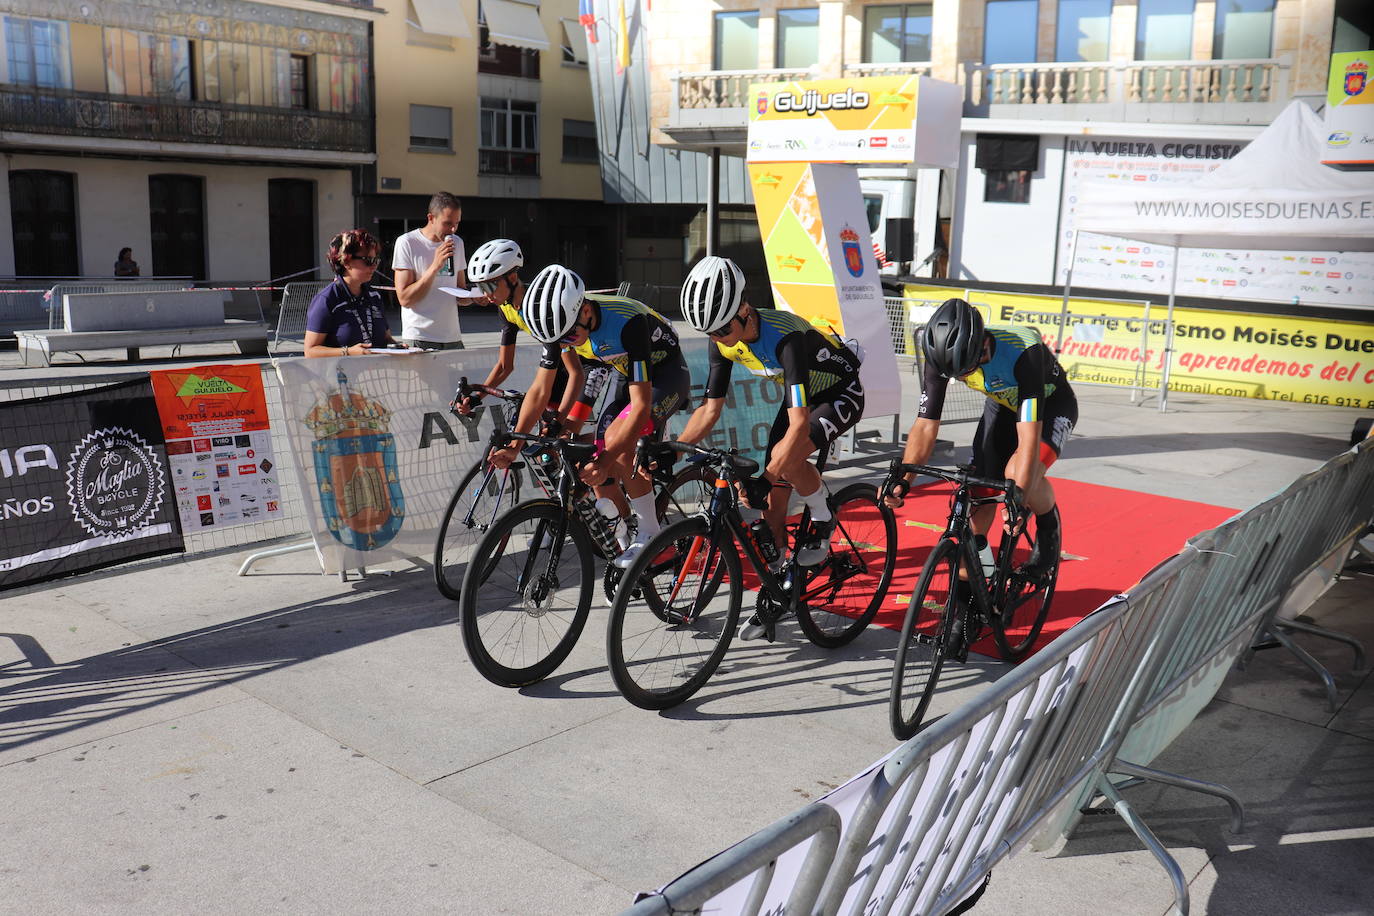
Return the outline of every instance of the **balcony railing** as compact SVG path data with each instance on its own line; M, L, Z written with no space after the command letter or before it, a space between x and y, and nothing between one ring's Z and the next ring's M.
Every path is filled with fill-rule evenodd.
M328 112L227 105L221 103L113 96L105 94L29 87L0 86L0 130L146 141L224 144L303 150L323 150L366 153L373 151L372 117Z
M932 64L928 62L878 63L869 63L846 63L843 68L844 76L853 78L899 76L930 76L932 72Z
M1266 104L1287 99L1291 62L1287 59L1007 64L968 67L968 102L971 106L1020 106L1075 105L1118 106L1147 104L1204 105Z
M677 75L677 95L678 107L682 109L719 109L744 108L749 104L748 93L750 84L762 82L777 82L815 78L815 71L811 69L769 69L765 70L724 70L693 73L681 73Z

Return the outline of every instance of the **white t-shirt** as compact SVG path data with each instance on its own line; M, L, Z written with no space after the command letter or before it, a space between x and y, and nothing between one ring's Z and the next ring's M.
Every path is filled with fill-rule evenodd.
M446 274L441 267L426 295L410 308L402 307L402 338L423 340L439 343L453 343L461 340L457 301L454 297L439 290L440 286L456 286L455 275L451 273ZM431 242L419 228L403 235L396 240L392 265L393 270L403 269L411 271L416 280L427 271L441 242ZM455 236L453 260L456 273L467 265L463 241Z

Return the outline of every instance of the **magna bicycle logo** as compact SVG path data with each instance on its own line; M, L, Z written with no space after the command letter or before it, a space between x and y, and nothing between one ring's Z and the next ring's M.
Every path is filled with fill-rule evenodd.
M74 519L93 536L126 537L149 525L155 518L162 504L165 487L165 473L162 463L150 445L139 435L125 428L111 427L90 432L77 444L67 463L66 471L68 500Z

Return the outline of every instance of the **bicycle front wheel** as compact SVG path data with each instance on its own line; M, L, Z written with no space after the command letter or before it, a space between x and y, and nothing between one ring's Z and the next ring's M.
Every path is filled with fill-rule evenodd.
M484 458L473 465L456 488L446 509L436 541L433 567L437 588L447 599L459 601L466 565L475 543L483 536L496 520L519 502L522 482L519 469L498 470L487 466Z
M704 513L708 507L714 492L715 474L699 463L692 463L676 473L670 482L659 491L655 501L660 518L665 525L690 516Z
M959 610L957 598L959 551L955 541L942 539L937 544L924 565L906 615L898 646L891 687L890 722L893 735L900 740L908 739L919 730L929 706L944 663L946 650Z
M583 527L565 518L562 507L553 500L535 500L518 506L495 522L474 550L461 591L460 620L464 643L474 666L488 681L507 687L522 687L546 677L568 656L579 637L589 613L594 582L591 541ZM560 540L559 532L566 527L566 536Z
M836 525L829 556L815 570L804 586L797 605L798 622L803 632L812 643L823 648L835 648L851 642L873 619L886 596L895 566L897 534L893 511L881 502L873 484L856 483L843 488L832 499Z
M742 583L739 558L732 538L727 534L713 542L708 521L699 515L674 522L653 538L628 569L615 595L608 623L607 642L608 662L615 684L629 702L644 709L664 709L685 701L704 685L718 667L733 636L742 601ZM637 594L654 596L652 601L633 597Z
M993 614L990 623L995 643L1002 658L1009 662L1018 662L1027 655L1041 632L1048 616L1055 589L1060 559L1054 556L1050 564L1035 572L1027 571L1023 565L1028 557L1017 555L1012 563L1001 608ZM1024 532L1016 541L1030 544L1031 540ZM1058 510L1056 506L1052 511L1058 519Z

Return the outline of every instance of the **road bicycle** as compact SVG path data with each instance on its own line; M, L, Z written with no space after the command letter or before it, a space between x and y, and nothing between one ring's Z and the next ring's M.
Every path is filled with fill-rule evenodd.
M457 417L459 404L466 398L483 395L500 400L500 407L488 407L494 419L494 427L482 455L461 478L445 510L436 541L433 566L437 588L446 598L459 601L466 564L473 545L490 527L496 519L518 504L525 481L525 465L521 461L506 469L496 469L485 460L491 449L503 447L509 439L506 432L515 425L525 394L517 390L492 388L485 385L471 384L463 377L449 408Z
M1025 657L1040 633L1048 615L1057 579L1059 559L1056 555L1039 571L1025 566L1035 542L1030 530L1035 516L1025 507L1020 489L1011 481L973 476L971 466L952 470L894 462L884 493L898 474L915 473L954 483L946 527L925 562L906 613L899 641L891 685L890 720L893 734L902 741L919 731L946 660L966 661L968 649L988 627L1001 658L1015 663ZM978 506L1001 503L1005 520L991 573L985 573L972 526L972 513Z
M595 444L566 438L502 432L492 440L525 442L524 464L548 495L522 502L492 521L473 550L462 581L459 612L464 643L475 668L489 681L504 687L522 687L545 678L564 661L577 642L589 615L596 582L594 558L613 559L631 537L621 529L619 515L609 518L597 510L595 496L577 479L578 468L595 453ZM690 467L676 474L666 467L654 475L659 516L671 520L702 510L708 490L702 470ZM608 601L617 591L624 571L607 561L600 583Z
M799 567L790 555L769 565L771 535L761 520L746 524L736 483L749 486L759 464L730 451L673 442L665 445L698 461L713 481L713 495L704 512L675 522L650 541L628 569L612 604L607 633L608 662L616 686L631 703L645 709L665 709L687 700L708 681L720 663L732 639L747 588L756 589L755 611L766 639L773 639L778 621L794 613L805 636L820 647L839 647L853 640L873 618L884 599L895 565L896 523L892 512L879 501L875 486L863 483L849 484L828 498L836 521L828 557L815 567ZM808 511L791 531L793 543L807 529ZM749 564L748 578L742 571L740 551Z

